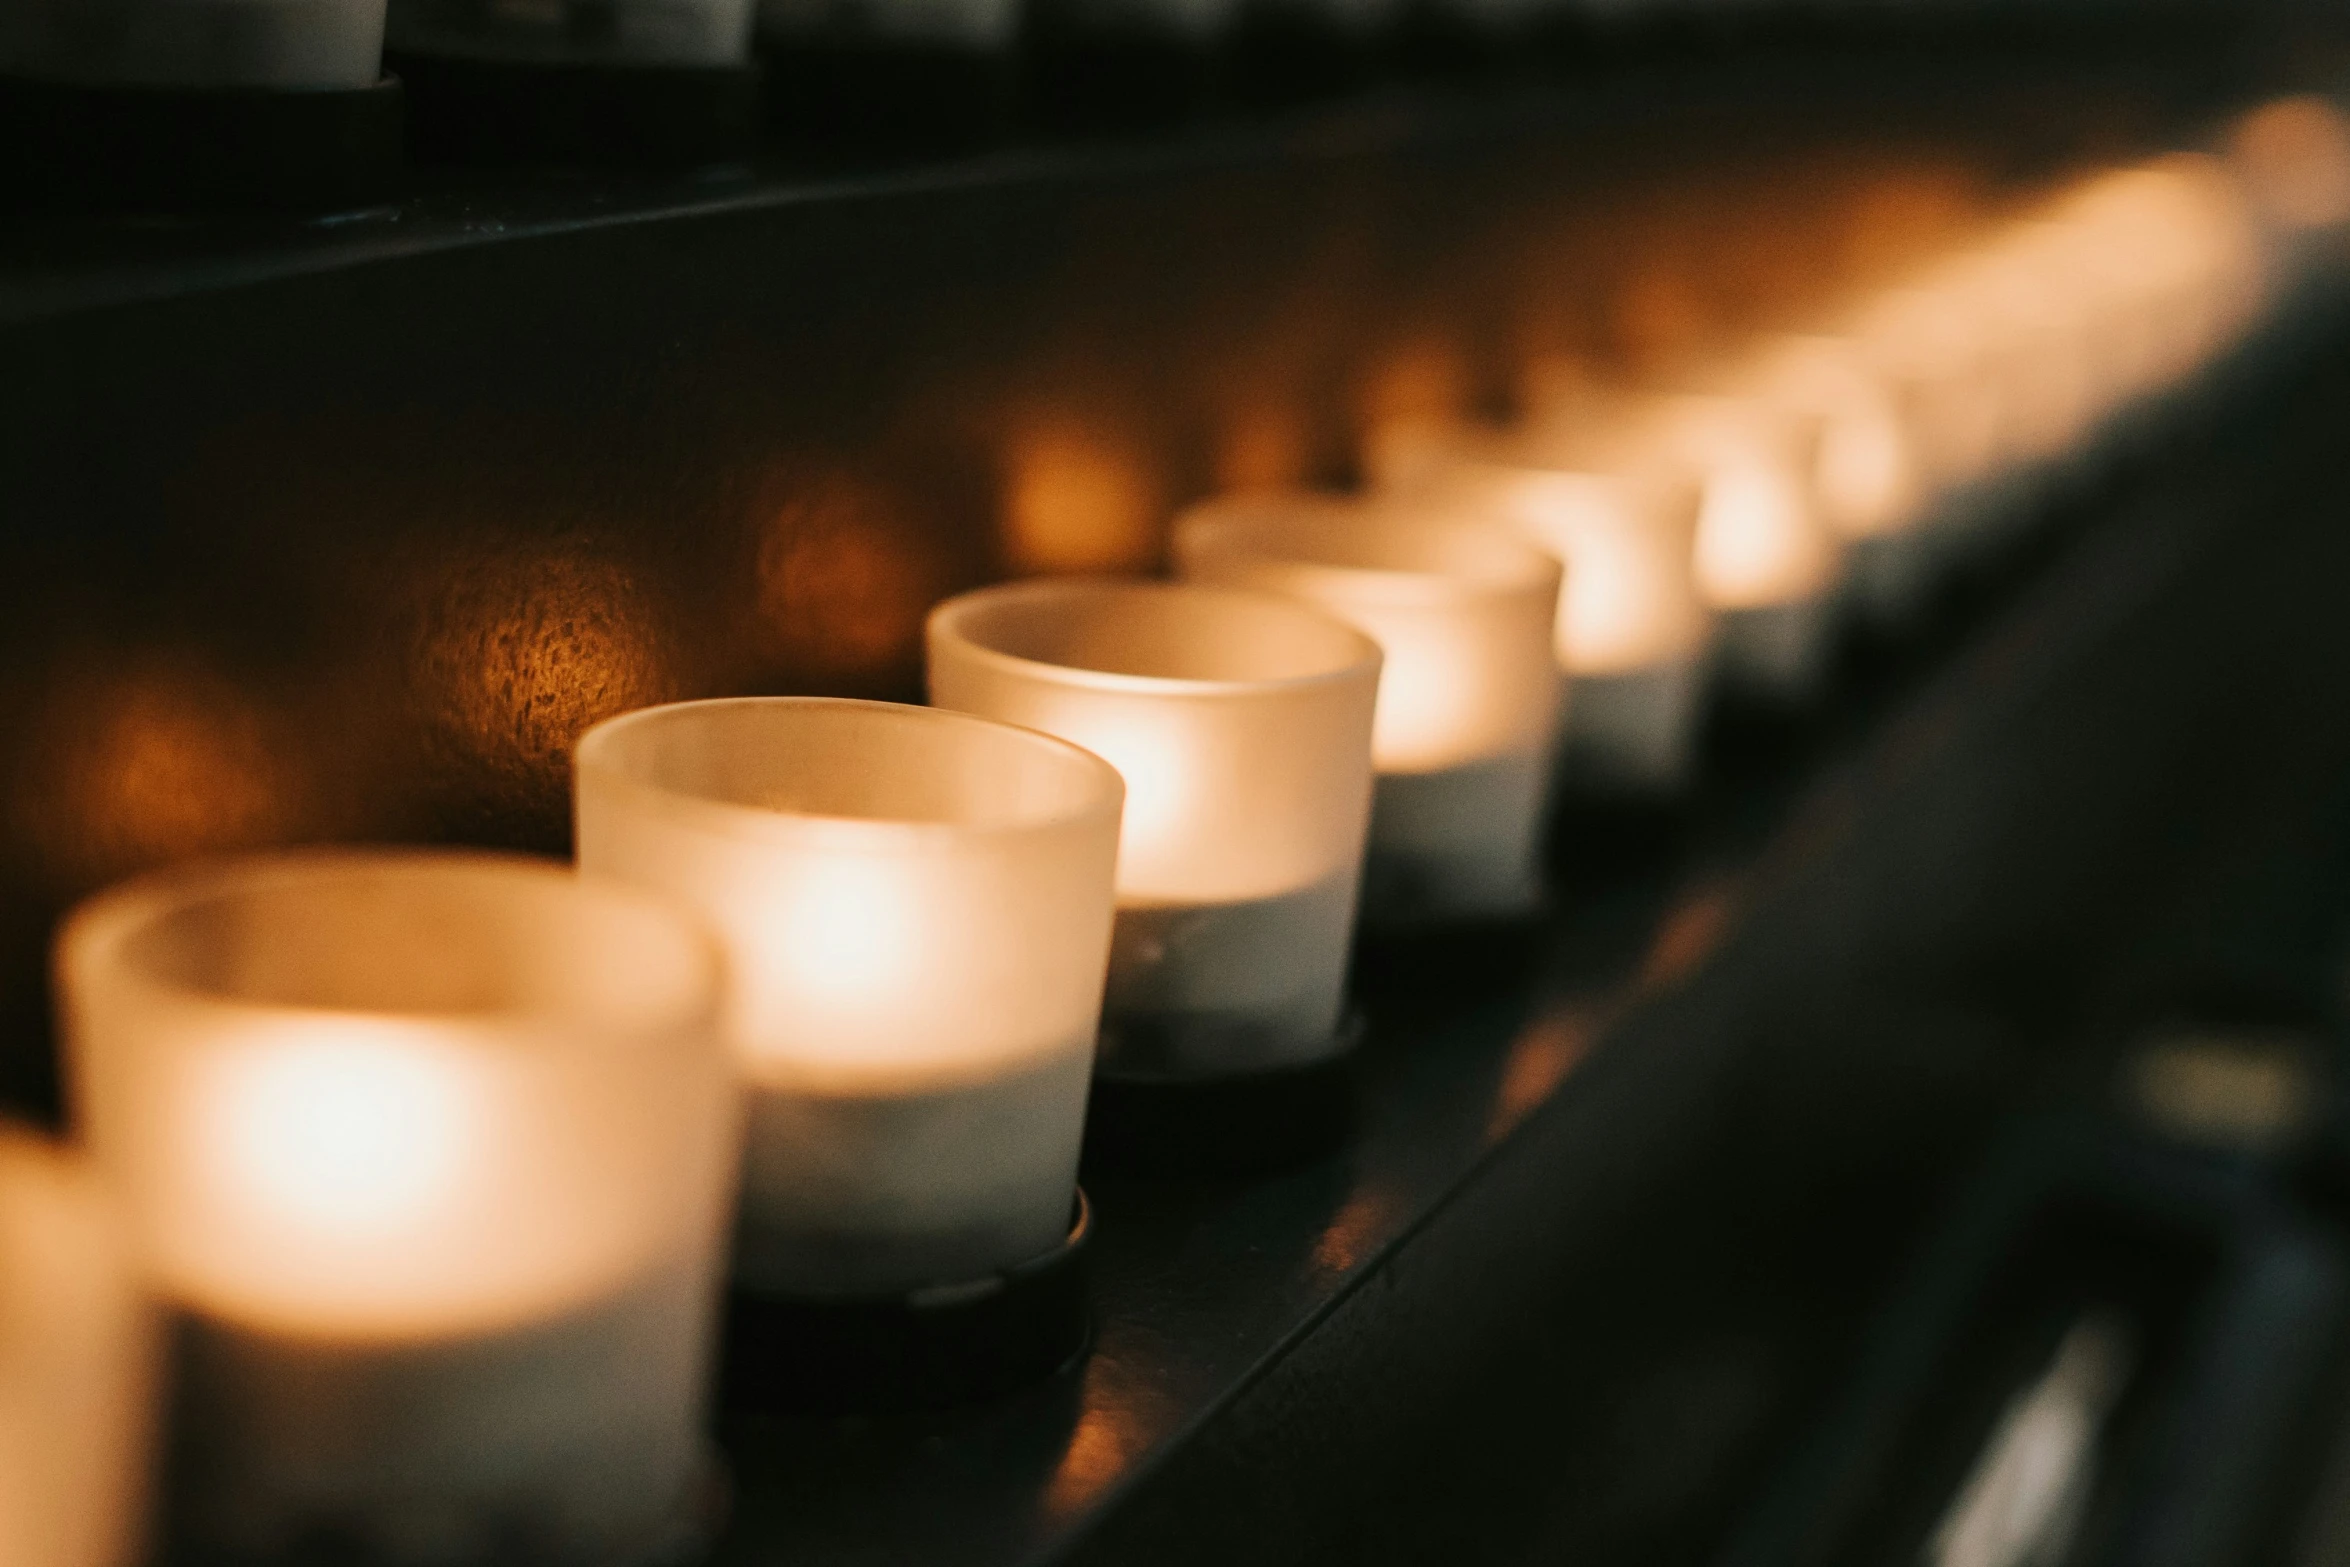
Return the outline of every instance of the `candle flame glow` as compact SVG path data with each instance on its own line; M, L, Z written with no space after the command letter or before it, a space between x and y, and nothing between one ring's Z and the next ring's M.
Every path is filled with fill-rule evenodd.
M854 1015L870 1010L872 996L922 981L910 958L916 948L907 935L919 915L913 888L886 864L837 857L812 859L795 873L793 891L780 910L783 929L775 949L790 970L790 982L806 1006Z
M230 1059L207 1086L211 1102L195 1122L217 1143L218 1171L252 1210L290 1228L328 1233L339 1241L422 1225L459 1197L474 1137L473 1103L449 1065L422 1051L369 1040L329 1040L247 1052Z

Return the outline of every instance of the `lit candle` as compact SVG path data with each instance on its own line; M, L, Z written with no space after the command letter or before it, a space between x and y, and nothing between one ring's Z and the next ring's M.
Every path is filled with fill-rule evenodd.
M486 1567L518 1560L605 1564L656 1560L698 1516L708 1461L701 1432L705 1351L737 1131L737 1100L715 1028L719 960L708 937L664 906L545 863L490 855L380 852L265 857L152 877L94 899L71 919L58 949L69 1046L92 1153L125 1199L141 1265L181 1318L169 1526L174 1546L201 1560L274 1561L314 1548L388 1567Z
M735 1264L739 1285L788 1297L881 1296L981 1279L1053 1251L1067 1236L1111 930L1122 781L1106 762L1064 741L962 714L882 703L806 698L757 698L677 704L630 713L592 729L577 748L578 849L582 867L666 891L708 916L732 959L726 1030L752 1095Z
M1923 482L1938 499L1983 479L1994 464L2000 411L1991 358L1971 319L1930 283L1913 282L1874 294L1861 304L1846 331L1867 347L1873 359L1899 388Z
M1567 678L1560 738L1561 780L1580 791L1599 793L1672 793L1686 786L1692 773L1712 618L1697 590L1694 552L1700 492L1692 478L1669 471L1611 473L1580 470L1570 451L1521 443L1455 466L1431 495L1448 508L1507 523L1564 564L1565 572L1554 628L1554 655Z
M2103 174L2070 192L2045 213L2047 220L2073 229L2081 263L2094 269L2098 280L2094 306L2117 398L2138 398L2177 387L2234 338L2260 308L2266 281L2257 224L2242 191L2212 158L2176 156Z
M1180 573L1193 580L1276 591L1315 604L1366 632L1384 651L1373 725L1375 787L1365 894L1366 918L1379 925L1458 917L1506 917L1532 910L1541 897L1535 861L1556 722L1558 678L1551 644L1562 571L1556 561L1501 528L1440 521L1428 510L1293 493L1207 502L1178 520L1172 549Z
M152 1403L152 1328L114 1212L80 1162L27 1135L0 1127L0 1561L15 1567L126 1567L140 1556Z
M1104 1075L1141 1079L1232 1075L1307 1063L1337 1050L1345 971L1371 797L1371 742L1380 650L1353 628L1270 595L1102 579L1008 584L944 603L929 620L929 682L933 702L1059 735L1111 761L1127 783L1101 1064Z
M386 0L10 0L14 16L0 19L0 72L86 85L213 88L352 89L372 86L380 79Z
M1928 484L1919 431L1900 384L1863 341L1847 334L1786 334L1763 340L1739 374L1753 394L1776 400L1820 422L1814 477L1821 512L1845 548L1848 591L1863 619L1878 627L1896 627L1915 618L1931 580L1926 534Z
M1630 412L1620 460L1636 473L1662 462L1694 475L1702 486L1694 555L1699 593L1719 615L1717 651L1724 680L1776 702L1802 702L1815 697L1828 672L1841 546L1819 506L1815 477L1821 422L1801 409L1762 396L1724 392L1653 393Z

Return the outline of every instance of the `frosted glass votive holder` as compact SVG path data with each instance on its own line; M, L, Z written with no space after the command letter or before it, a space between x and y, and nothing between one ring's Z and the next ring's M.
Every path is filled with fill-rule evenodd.
M78 1104L94 1156L124 1200L141 1266L180 1320L167 1533L192 1560L290 1560L326 1539L350 1559L397 1567L658 1561L699 1523L708 1463L702 1423L712 1308L737 1139L737 1098L715 1030L718 957L707 935L665 905L546 862L476 854L374 851L268 856L161 874L99 896L76 912L59 940L59 970Z
M1380 644L1384 656L1373 726L1374 794L1364 905L1366 922L1387 926L1460 918L1510 917L1531 911L1542 898L1536 859L1557 721L1559 683L1553 644L1562 571L1557 561L1501 527L1443 520L1438 508L1293 493L1209 501L1178 519L1172 547L1179 574L1191 580L1284 593L1346 620Z
M1697 477L1702 491L1695 542L1696 577L1700 594L1718 616L1717 663L1725 683L1778 704L1801 705L1817 698L1826 681L1833 645L1836 591L1842 567L1842 544L1822 511L1816 483L1820 420L1800 409L1759 395L1694 392L1655 394L1634 417L1627 448L1636 464L1667 463Z
M0 1560L18 1567L130 1567L142 1554L148 1494L147 1469L156 1398L153 1325L115 1209L84 1162L32 1135L0 1124Z
M666 705L621 716L589 731L576 750L578 850L582 869L661 890L707 917L731 960L725 1029L751 1096L735 1260L737 1284L753 1292L804 1298L870 1297L979 1280L1052 1251L1068 1234L1110 939L1122 780L1107 762L1059 739L964 714L885 703L815 698L747 698Z
M1695 577L1695 544L1701 491L1694 479L1673 472L1607 472L1566 450L1547 456L1534 447L1458 465L1435 495L1464 516L1505 523L1564 564L1565 576L1554 628L1554 652L1566 678L1559 738L1560 782L1577 793L1671 794L1691 781L1713 625Z
M933 703L1056 734L1110 761L1126 784L1100 1073L1141 1080L1239 1075L1306 1064L1340 1050L1344 983L1371 800L1371 744L1380 649L1348 624L1273 595L1135 581L1060 579L987 588L941 604L928 620L929 687Z

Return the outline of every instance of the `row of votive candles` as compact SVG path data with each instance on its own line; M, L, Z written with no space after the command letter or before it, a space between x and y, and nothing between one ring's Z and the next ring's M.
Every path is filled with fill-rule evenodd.
M1375 924L1524 915L1540 901L1534 842L1551 785L1674 788L1709 665L1797 699L1815 683L1835 605L1857 594L1891 615L2014 506L2014 491L2188 380L2251 327L2297 255L2350 210L2307 165L2314 104L2284 104L2246 127L2236 164L2177 158L2088 179L1814 333L1752 345L1681 388L1568 387L1517 431L1384 431L1374 495L1225 497L1179 519L1173 582L1043 579L956 597L929 618L930 708L811 698L744 698L643 709L588 732L576 754L578 869L467 853L327 852L171 870L97 896L63 930L57 976L83 1154L0 1140L0 1558L14 1567L114 1567L139 1549L160 1359L146 1301L172 1316L169 1537L197 1560L267 1564L320 1548L391 1567L654 1561L691 1534L707 1465L702 1404L713 1297L730 1251L736 1288L802 1301L894 1299L986 1281L1064 1242L1091 1079L1200 1081L1300 1067L1336 1052L1356 905Z

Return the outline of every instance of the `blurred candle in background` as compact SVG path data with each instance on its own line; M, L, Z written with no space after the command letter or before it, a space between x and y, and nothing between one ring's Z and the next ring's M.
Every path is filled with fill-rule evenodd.
M1371 738L1380 662L1378 646L1346 624L1269 595L1142 582L1074 580L1009 584L947 601L929 619L929 685L933 703L1057 734L1109 760L1127 787L1100 1071L1137 1080L1227 1075L1307 1063L1335 1051L1371 794Z
M813 698L756 698L675 704L627 714L590 730L577 747L578 852L582 869L662 890L705 914L731 959L726 1029L752 1093L735 1265L739 1285L789 1297L877 1296L976 1280L1050 1252L1067 1237L1109 945L1122 783L1108 763L1058 739L959 713L882 703Z
M1821 511L1815 480L1820 429L1818 416L1759 395L1670 391L1644 397L1629 417L1618 461L1634 473L1664 464L1694 475L1702 488L1694 553L1698 591L1719 616L1717 649L1725 681L1775 702L1800 704L1816 697L1827 676L1842 546Z
M23 1131L0 1125L0 1561L15 1567L129 1567L143 1555L149 1453L156 1396L152 1325L114 1209L81 1161Z
M2096 370L2086 314L2064 282L2061 243L2020 222L2000 229L1989 243L1953 263L1951 283L1955 303L1984 335L2000 386L1997 463L2027 471L2048 469L2078 450L2087 435L2097 403Z
M1437 520L1432 508L1295 493L1208 501L1179 518L1172 547L1178 572L1191 580L1275 591L1319 606L1369 635L1384 651L1373 729L1375 787L1365 899L1365 920L1386 926L1457 917L1506 917L1529 911L1541 900L1535 861L1556 723L1558 679L1552 646L1561 573L1558 563L1503 528Z
M381 74L386 0L12 0L0 13L0 72L85 85L192 88L351 89L373 86Z
M738 1103L714 1028L719 960L707 936L665 906L544 862L475 854L354 852L260 858L159 875L93 899L71 918L58 949L69 1047L93 1154L124 1196L143 1267L181 1318L168 1527L172 1548L200 1560L271 1561L332 1541L339 1558L400 1567L653 1562L692 1532L707 1479L701 1396Z
M1901 412L1924 508L1921 524L1863 559L1865 600L1900 621L1931 582L1967 553L1979 519L2008 502L1995 481L2002 406L1996 355L1974 320L1941 279L1920 276L1867 296L1832 333L1858 344L1886 379Z
M1457 464L1429 494L1434 501L1462 515L1505 522L1565 566L1553 633L1556 658L1566 678L1559 745L1562 783L1580 793L1669 795L1688 785L1692 772L1713 620L1697 589L1694 552L1700 491L1694 478L1672 471L1607 473L1576 470L1572 452L1528 440L1494 446L1480 459Z
M2104 323L2103 339L2120 398L2139 399L2181 386L2257 316L2266 282L2256 222L2241 193L2215 159L2192 155L2173 156L2100 174L2052 205L2048 219L2075 227L2084 259L2100 276L2095 306Z
M1928 493L1919 444L1896 382L1862 342L1849 336L1819 333L1771 335L1755 345L1739 375L1752 392L1818 420L1820 433L1813 471L1820 511L1845 550L1848 589L1863 619L1883 629L1910 622L1921 605L1928 577L1921 547Z

